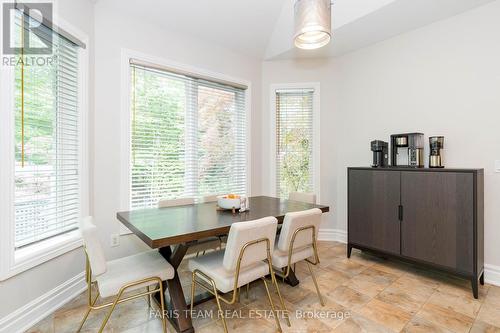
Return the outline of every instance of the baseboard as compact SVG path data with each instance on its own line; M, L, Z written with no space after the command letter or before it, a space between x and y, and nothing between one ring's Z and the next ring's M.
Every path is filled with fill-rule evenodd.
M491 265L489 264L485 264L485 282L492 285L499 286L500 286L500 266Z
M319 231L318 236L318 240L323 241L335 241L345 243L347 243L347 233L345 230L339 229L331 229L321 228Z
M0 319L0 333L19 333L24 332L37 323L84 291L86 287L85 276L84 271L64 283L18 309L3 318Z

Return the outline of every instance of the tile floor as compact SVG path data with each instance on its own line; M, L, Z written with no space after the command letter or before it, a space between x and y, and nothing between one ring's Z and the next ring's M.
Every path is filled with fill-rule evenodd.
M326 305L321 307L305 264L297 264L297 275L301 283L295 289L280 282L280 288L291 316L292 327L287 327L283 319L281 323L285 332L495 332L500 333L500 288L487 285L481 287L479 300L473 299L469 282L437 272L426 270L395 261L388 261L355 250L350 260L345 257L345 244L330 242L321 242L319 246L321 265L315 269ZM241 302L230 307L222 305L232 317L227 320L230 332L276 332L274 318L264 316L257 309L269 308L262 283L254 283L251 287L248 300L242 292ZM106 332L161 332L161 321L151 316L145 299L138 299L132 302L120 304L108 323ZM28 331L32 333L39 332L75 332L84 312L86 297L82 294ZM195 308L198 317L193 322L197 333L222 332L222 322L216 318L204 317L204 313L217 313L215 301L208 301ZM105 311L91 313L82 332L97 332ZM186 293L190 290L190 273L184 270L180 274ZM174 331L169 324L169 333Z

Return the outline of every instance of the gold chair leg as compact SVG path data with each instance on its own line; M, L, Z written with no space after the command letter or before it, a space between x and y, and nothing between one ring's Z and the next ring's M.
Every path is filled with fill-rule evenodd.
M151 294L148 294L146 297L147 297L147 301L149 309L152 309L151 302ZM149 284L146 288L146 289L148 293L150 292L150 288Z
M100 328L98 332L101 333L102 333L109 319L120 299L123 292L123 290L119 290L121 291L119 292L111 307L103 321Z
M277 294L278 294L282 310L283 310L286 315L285 318L286 322L288 327L291 327L290 316L283 299L278 285L277 280L274 275L273 273L272 275L272 282L275 287Z
M191 301L190 305L191 317L193 313L194 304L195 286L195 274L193 271L192 276L191 294Z
M228 330L226 321L224 317L223 312L219 298L216 286L214 282L212 281L213 290L214 294L217 304L219 312L219 314L221 317L222 322L223 324L224 332L227 333L228 333Z
M311 264L307 261L306 261L308 268L312 278L318 295L320 302L320 303L323 307L325 304L323 300L322 296L320 292L319 286L316 279L315 275L311 267Z
M95 298L90 305L89 305L87 310L81 322L79 327L76 332L77 333L79 333L83 327L92 309L91 307L95 305L96 302L99 297L99 293L98 292Z
M279 321L278 314L278 313L275 308L268 286L266 281L265 278L262 278L263 283L264 283L267 295L273 312L275 315L275 319L277 327L279 332L282 332L282 329Z
M159 282L160 292L160 301L161 305L162 323L163 333L167 333L167 326L165 308L164 293L163 282L161 281Z

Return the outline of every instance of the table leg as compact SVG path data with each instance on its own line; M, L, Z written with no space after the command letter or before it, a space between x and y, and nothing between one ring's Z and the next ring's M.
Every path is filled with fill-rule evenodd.
M291 267L287 278L285 278L285 282L291 286L294 287L298 285L299 283L299 281L296 276L295 273ZM286 274L286 271L285 272Z
M172 251L170 246L164 247L159 249L159 253L172 265L175 270L175 277L163 283L167 285L168 294L167 298L170 300L166 303L169 304L168 312L170 316L168 318L171 323L178 332L187 333L194 332L194 330L186 301L177 270L182 260L186 253L188 246L182 244L176 245L173 252ZM156 294L155 297L159 297Z

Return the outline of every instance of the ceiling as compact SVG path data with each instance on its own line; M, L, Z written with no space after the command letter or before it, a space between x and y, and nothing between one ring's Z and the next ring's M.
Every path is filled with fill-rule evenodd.
M332 11L333 40L330 44L318 50L310 51L301 51L293 47L293 5L296 0L120 0L101 0L110 3L118 10L145 20L162 28L192 36L258 59L281 59L337 56L452 16L494 0L334 0Z

